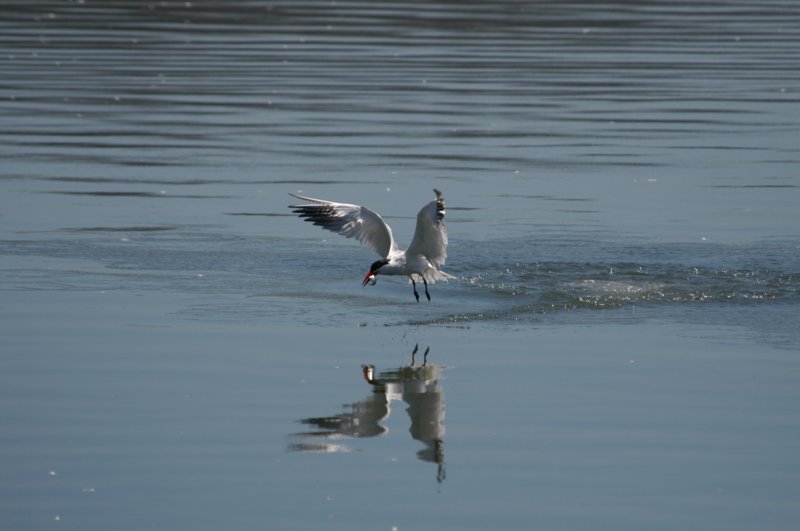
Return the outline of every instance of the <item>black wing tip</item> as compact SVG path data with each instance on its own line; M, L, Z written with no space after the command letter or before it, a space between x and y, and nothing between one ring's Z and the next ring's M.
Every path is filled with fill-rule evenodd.
M446 215L445 204L442 194L439 190L434 188L433 190L436 195L436 203L437 211L436 215L437 221L442 221Z

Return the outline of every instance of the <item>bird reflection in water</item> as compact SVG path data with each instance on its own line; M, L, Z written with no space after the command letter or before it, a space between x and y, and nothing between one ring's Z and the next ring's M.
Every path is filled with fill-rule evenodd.
M437 481L442 482L445 478L443 437L445 432L444 421L445 412L443 390L440 381L440 372L447 367L427 364L430 347L425 350L420 365L415 361L420 347L416 345L412 353L410 365L376 373L373 365L362 365L363 378L372 388L372 392L361 401L345 406L346 412L333 416L302 419L302 423L313 427L314 431L297 434L307 440L290 445L290 450L301 452L338 452L350 450L339 442L343 438L358 438L379 436L389 430L381 424L391 414L391 402L401 400L407 404L406 410L410 418L411 424L409 431L413 438L426 446L417 452L418 459L437 464Z

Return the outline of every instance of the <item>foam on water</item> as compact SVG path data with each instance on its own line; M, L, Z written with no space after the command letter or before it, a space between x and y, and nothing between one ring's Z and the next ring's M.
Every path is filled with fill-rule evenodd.
M334 238L320 255L318 246L299 240L238 237L209 231L154 227L144 230L129 228L130 239L114 237L118 231L105 229L79 230L71 240L25 240L0 242L0 250L7 256L16 256L20 262L1 271L9 289L165 291L213 298L184 309L182 314L193 319L276 319L290 314L303 322L327 325L346 323L433 325L466 325L472 322L487 322L497 326L513 326L523 322L539 322L542 318L572 319L583 311L593 310L593 322L616 321L621 310L630 309L651 316L679 320L696 306L723 311L726 306L753 309L778 305L788 311L800 303L800 272L796 268L792 244L772 243L743 246L712 244L635 244L583 241L568 245L556 240L451 241L451 261L445 269L456 278L430 286L433 302L417 304L403 279L381 277L375 287L361 287L357 281L370 252ZM33 266L30 258L40 256L56 261L44 269ZM782 336L796 337L795 322L787 318Z

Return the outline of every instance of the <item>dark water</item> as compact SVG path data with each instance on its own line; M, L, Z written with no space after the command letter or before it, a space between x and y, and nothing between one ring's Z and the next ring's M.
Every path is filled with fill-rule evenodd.
M431 529L793 529L798 521L800 294L800 69L800 9L796 2L160 2L81 1L5 3L0 17L0 527L94 529ZM446 270L457 278L431 286L431 304L416 304L407 283L382 278L374 288L358 285L374 256L353 243L303 223L287 209L291 192L366 205L385 215L401 245L410 241L415 214L437 187L445 192L450 243ZM373 381L365 381L361 365L376 366Z

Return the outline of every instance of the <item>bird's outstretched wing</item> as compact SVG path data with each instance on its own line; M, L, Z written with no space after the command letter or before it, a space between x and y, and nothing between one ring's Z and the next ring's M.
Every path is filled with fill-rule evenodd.
M316 225L349 238L354 238L384 258L388 258L389 254L398 250L390 228L377 213L365 207L290 194L290 195L307 203L299 205L290 205L294 212L306 220Z
M417 216L417 222L414 236L407 250L407 255L420 255L425 257L436 269L440 269L444 264L447 256L446 251L448 240L444 219L446 213L444 200L440 191L434 189L436 200L430 202L421 209Z

